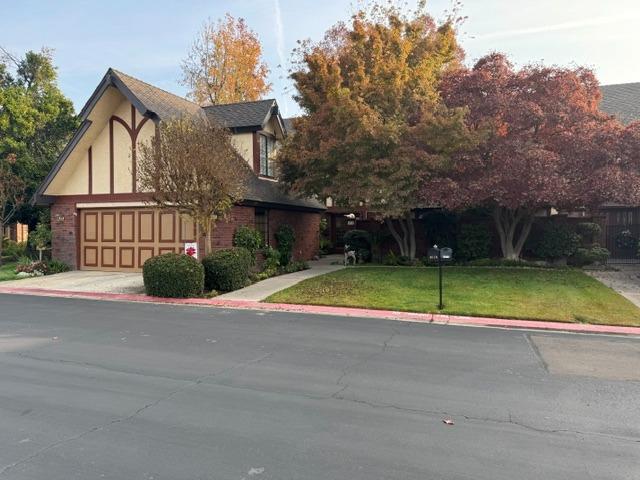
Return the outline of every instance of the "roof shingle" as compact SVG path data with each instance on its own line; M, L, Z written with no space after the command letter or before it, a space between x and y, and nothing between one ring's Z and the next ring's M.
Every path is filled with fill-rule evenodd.
M640 120L640 82L632 83L605 85L601 86L602 98L600 106L601 110L616 117L624 123L629 123Z
M207 106L203 107L209 118L228 128L259 127L263 126L272 109L276 104L275 99L264 99L266 100L215 105Z

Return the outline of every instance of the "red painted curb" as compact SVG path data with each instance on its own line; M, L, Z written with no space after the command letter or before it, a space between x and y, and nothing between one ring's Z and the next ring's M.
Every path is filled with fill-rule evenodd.
M71 291L34 288L0 287L0 293L100 300L137 302L163 304L206 306L256 310L275 311L386 319L422 323L447 324L545 330L554 331L566 331L580 333L588 333L634 335L640 336L640 327L634 327L568 323L544 321L461 316L455 315L407 312L332 306L267 303L252 301L194 298L182 299L155 297L139 294L125 294Z

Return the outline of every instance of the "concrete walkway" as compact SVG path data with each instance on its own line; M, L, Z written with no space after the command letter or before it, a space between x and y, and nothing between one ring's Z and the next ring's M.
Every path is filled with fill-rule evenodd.
M615 265L616 271L587 271L588 274L614 290L629 300L640 308L640 265L635 264L633 265Z
M336 271L345 267L341 264L333 264L342 260L342 256L338 255L330 255L315 261L309 261L310 269L274 277L258 282L245 288L221 295L215 298L226 300L261 301L273 294L277 292L290 287L304 280L328 273Z
M46 290L84 292L113 293L126 294L136 294L144 292L142 273L109 272L99 271L71 271L52 275L2 282L1 286L9 288L29 288Z

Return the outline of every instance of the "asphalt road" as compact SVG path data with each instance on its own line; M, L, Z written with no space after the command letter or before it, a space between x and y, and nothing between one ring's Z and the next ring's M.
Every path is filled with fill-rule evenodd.
M0 295L0 479L169 479L280 479L471 479L475 480L640 479L640 341L632 339L415 324L366 319ZM456 425L442 423L449 416Z

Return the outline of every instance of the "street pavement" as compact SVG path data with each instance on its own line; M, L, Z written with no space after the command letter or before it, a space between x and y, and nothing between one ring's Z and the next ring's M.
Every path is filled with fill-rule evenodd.
M385 320L304 314L8 295L0 295L0 479L171 479L281 480L286 479L465 479L472 480L581 479L640 479L640 339L635 338L407 323Z

